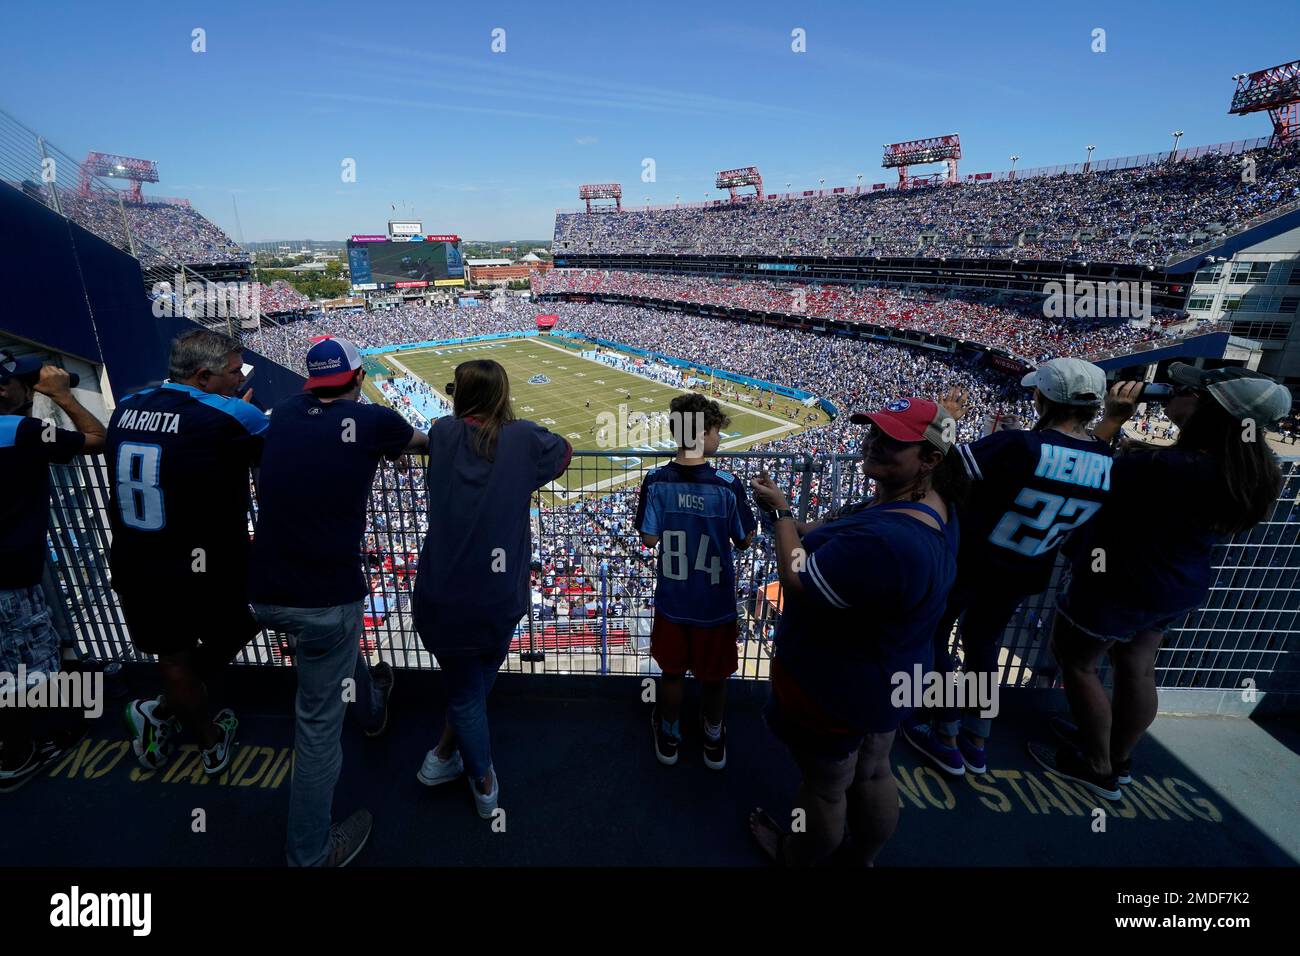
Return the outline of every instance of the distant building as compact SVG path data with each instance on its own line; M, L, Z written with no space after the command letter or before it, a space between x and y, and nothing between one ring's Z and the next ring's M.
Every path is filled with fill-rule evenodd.
M511 264L509 263L493 265L473 266L467 262L468 281L471 285L486 286L501 286L513 282L526 281L535 273L544 273L552 268L552 264L539 260Z

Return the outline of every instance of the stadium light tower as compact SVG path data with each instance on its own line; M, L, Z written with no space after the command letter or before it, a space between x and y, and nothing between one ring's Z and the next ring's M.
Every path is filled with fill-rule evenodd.
M1272 121L1275 144L1288 143L1300 137L1300 59L1299 60L1246 74L1237 74L1233 78L1237 83L1229 112L1237 116L1267 110Z
M959 134L949 134L943 136L933 137L884 145L885 152L881 164L883 168L897 168L899 172L899 188L907 188L909 182L908 167L912 165L922 165L943 162L947 168L945 182L952 184L958 181L958 161L962 156Z
M90 151L80 169L79 192L83 197L89 195L92 177L127 180L131 182L129 193L130 201L137 203L142 202L141 184L145 182L155 183L159 181L156 162L113 154Z
M1086 147L1087 151L1083 172L1088 172L1090 168L1090 164L1091 156L1096 147L1090 144Z
M755 189L755 200L763 200L762 178L756 165L717 172L715 189L728 189L730 200L734 202L737 198L737 189L751 187Z
M1015 164L1018 160L1019 156L1014 154L1010 156L1011 167L1009 175L1009 179L1015 180Z
M856 174L857 188L857 192L861 192L861 182L864 175L860 173Z
M596 199L613 199L615 203L615 210L621 213L621 184L588 184L580 185L579 198L585 200L587 214L592 212L592 201Z
M1175 161L1179 140L1184 135L1184 131L1180 130L1176 130L1171 133L1173 140L1173 145L1170 156L1168 161L1171 163Z

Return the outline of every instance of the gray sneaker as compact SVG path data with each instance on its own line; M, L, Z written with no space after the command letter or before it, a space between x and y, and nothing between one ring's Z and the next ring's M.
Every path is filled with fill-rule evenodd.
M332 824L329 836L330 846L328 855L322 865L328 867L343 867L352 861L360 852L365 845L372 829L373 819L369 811L363 809L357 811L341 823Z

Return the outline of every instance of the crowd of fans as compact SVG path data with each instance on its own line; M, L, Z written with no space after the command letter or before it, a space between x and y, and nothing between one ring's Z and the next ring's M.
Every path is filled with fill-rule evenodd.
M253 284L259 311L264 314L275 314L287 312L301 312L311 310L313 306L311 300L286 283L279 281L269 284L257 282Z
M119 202L119 195L93 191L83 196L79 191L59 188L58 199L63 215L124 251L131 251L132 245L127 236L128 228L141 264L145 269L171 264L202 265L247 262L249 255L219 227L186 204L170 202ZM34 187L39 199L53 205L45 187Z
M722 255L953 256L1062 260L1067 259L1158 265L1250 219L1300 199L1300 147L1292 143L1253 152L1253 175L1245 175L1242 155L1213 154L1181 162L1110 171L1071 174L792 199L734 202L694 209L556 214L553 253L686 253Z
M1111 353L1168 335L1168 326L1186 322L1185 313L1156 314L1143 328L1122 320L1049 319L1043 316L1043 301L1028 299L991 303L953 293L940 297L902 289L831 284L805 285L762 280L582 269L559 269L534 279L536 292L617 295L820 318L870 323L887 327L943 335L1007 351L1034 363L1062 355L1081 357Z

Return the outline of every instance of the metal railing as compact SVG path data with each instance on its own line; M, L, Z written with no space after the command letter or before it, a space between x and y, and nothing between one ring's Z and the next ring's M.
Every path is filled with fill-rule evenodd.
M576 452L564 481L536 494L533 508L534 562L532 606L517 628L503 671L518 673L595 674L656 673L648 647L655 576L653 551L643 548L634 527L637 489L644 475L667 459L669 452L643 450ZM1300 632L1300 459L1284 460L1285 488L1268 520L1214 550L1215 579L1208 602L1172 629L1157 660L1157 683L1163 688L1254 689L1259 692L1300 690L1297 636ZM64 596L80 653L93 660L137 660L108 574L108 473L101 457L52 468L52 564ZM404 668L429 669L437 666L413 627L411 602L416 560L426 529L423 459L408 458L396 464L384 463L376 476L363 546L371 587L363 646L373 660L382 659ZM863 476L853 456L751 452L718 454L715 464L746 481L765 470L786 493L802 521L864 496ZM766 680L780 601L770 537L760 534L751 548L735 556L741 680ZM1048 648L1059 569L1047 591L1026 601L1009 623L1004 642L1001 680L1004 686L1051 686L1057 673ZM240 653L239 664L286 665L292 657L283 636L263 631Z

